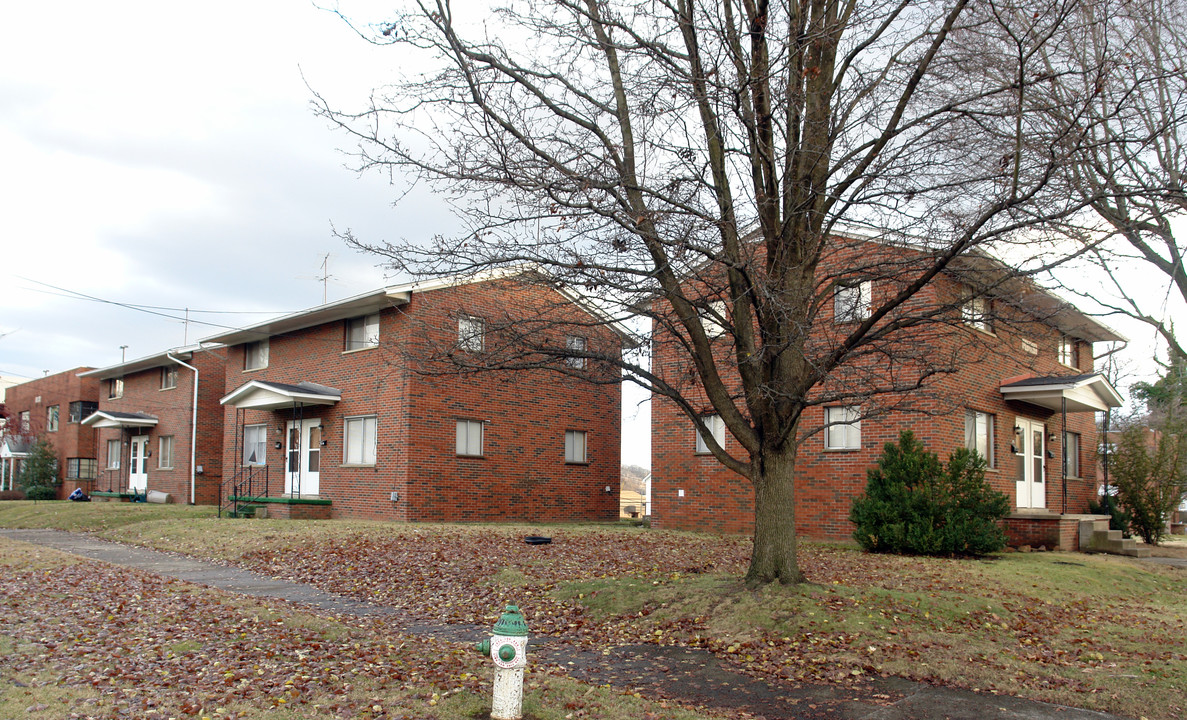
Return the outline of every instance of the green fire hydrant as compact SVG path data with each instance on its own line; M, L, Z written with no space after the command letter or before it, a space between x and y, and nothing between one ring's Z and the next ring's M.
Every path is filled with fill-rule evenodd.
M479 652L490 657L496 665L491 716L492 720L520 720L522 716L523 680L528 639L528 629L525 621L517 606L509 604L494 626L492 637L482 640L477 646Z

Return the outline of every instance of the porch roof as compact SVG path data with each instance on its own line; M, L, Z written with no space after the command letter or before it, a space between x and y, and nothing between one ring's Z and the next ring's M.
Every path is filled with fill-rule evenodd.
M4 438L0 442L0 458L26 458L31 452L35 442L30 438L9 436Z
M341 390L309 382L290 384L259 380L252 380L222 398L219 404L248 409L273 410L301 406L324 406L333 405L341 400Z
M1124 400L1101 373L1092 373L1072 376L1054 376L1021 378L1001 385L1000 390L1005 399L1025 402L1058 412L1062 410L1065 400L1067 412L1091 412L1102 411L1121 406Z
M107 411L101 410L93 413L81 421L83 425L87 425L96 428L115 428L150 427L158 425L158 418L146 413L134 413Z

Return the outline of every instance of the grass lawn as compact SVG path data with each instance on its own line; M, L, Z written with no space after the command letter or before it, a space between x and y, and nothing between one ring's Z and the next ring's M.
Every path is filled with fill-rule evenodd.
M317 585L330 591L397 607L402 615L428 622L492 624L503 604L514 601L523 608L533 633L560 635L593 646L647 642L707 649L745 672L767 677L856 686L883 674L1094 709L1132 717L1179 719L1187 715L1187 571L1115 557L1061 553L1013 553L972 561L868 555L850 547L803 543L800 561L812 583L748 591L738 582L750 550L748 539L610 526L456 526L259 520L235 521L188 515L132 519L120 505L76 507L58 503L44 522L79 530L91 522L101 536L217 560ZM0 503L0 526L37 524L28 503ZM525 534L550 534L551 545L525 546Z

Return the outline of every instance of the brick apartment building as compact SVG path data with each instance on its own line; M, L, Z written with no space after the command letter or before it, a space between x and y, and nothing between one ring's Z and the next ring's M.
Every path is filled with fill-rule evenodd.
M83 378L100 384L98 408L82 421L97 432L96 446L99 463L94 490L101 495L156 492L167 494L169 502L207 504L218 502L222 473L223 412L219 401L225 390L225 348L188 346L82 373Z
M12 452L18 446L27 450L30 443L19 441L46 438L59 456L59 497L63 498L79 486L89 492L97 470L95 432L80 422L97 407L100 390L97 380L78 376L92 368L81 367L11 386L6 390L5 401L12 422L6 430L9 439L5 476L17 470L20 451Z
M1011 543L1074 547L1078 521L1069 516L1084 512L1097 493L1095 412L1120 405L1121 397L1093 367L1093 343L1123 339L1113 331L1031 283L1019 280L991 282L993 290L973 293L962 278L986 276L985 272L969 272L961 277L940 276L916 295L907 311L933 315L935 321L899 332L869 355L838 371L827 383L908 384L922 378L922 387L916 391L808 406L801 420L795 484L797 534L817 540L849 540L854 529L848 518L851 502L866 489L866 471L876 464L885 443L896 441L901 430L910 430L943 459L960 446L977 450L989 461L988 483L1009 496L1016 509L1006 524ZM657 399L652 408L652 519L656 526L744 533L754 530L753 490L749 480L725 468L709 451L688 417L671 402ZM864 320L879 300L898 290L902 282L889 275L846 280L848 257L832 258L833 285L821 291L820 311L811 328L812 339L826 348L842 339L853 322ZM689 373L689 361L661 331L654 345L653 369L673 382ZM856 245L868 268L894 266L908 252L866 242ZM706 422L729 453L747 457L704 399ZM721 332L723 358L732 353L731 334Z
M587 308L556 290L493 276L469 281L446 280L389 287L205 339L226 346L223 473L228 493L258 497L269 516L359 518L408 521L558 521L615 518L618 507L620 451L620 390L617 371L582 357L557 358L553 368L474 372L459 367L482 368L515 351L508 311L554 313L587 321L585 336L557 336L557 347L619 352L623 339L590 321ZM585 372L614 380L595 385L579 378Z

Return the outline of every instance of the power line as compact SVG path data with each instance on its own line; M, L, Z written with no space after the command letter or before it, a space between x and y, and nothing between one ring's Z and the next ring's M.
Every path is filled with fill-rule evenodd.
M280 315L287 314L293 311L269 311L265 310L255 311L203 310L191 308L159 306L133 303L125 303L89 296L79 292L58 287L44 282L21 276L15 276L19 279L52 288L61 291L56 293L34 288L24 288L27 290L55 296L79 299L86 299L98 302L114 304L133 309L140 309L179 312L185 312L209 314L243 314L248 315L259 314Z

